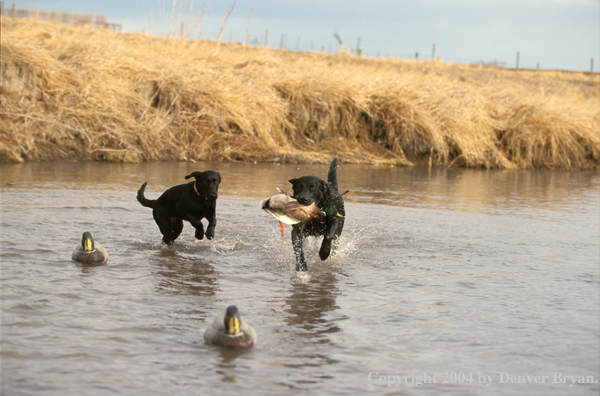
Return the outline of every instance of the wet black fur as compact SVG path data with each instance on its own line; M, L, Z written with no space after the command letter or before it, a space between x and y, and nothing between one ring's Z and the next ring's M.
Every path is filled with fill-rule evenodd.
M340 215L345 216L344 202L338 191L337 174L338 159L336 157L331 163L328 174L327 182L315 176L305 176L295 179L289 180L293 187L293 198L297 199L300 204L305 205L309 205L315 202L319 208L323 210L333 207ZM327 215L322 221L311 221L298 223L293 226L292 237L292 241L296 259L296 271L306 271L307 267L303 250L303 241L306 236L324 236L323 241L320 248L319 253L321 260L327 259L335 246L332 247L332 243L341 235L344 223L344 218L336 216L331 216Z
M184 177L188 179L194 177L196 181L175 186L168 189L157 200L149 200L144 197L144 192L147 182L143 184L137 193L137 199L142 205L153 209L153 216L163 236L163 241L167 244L171 244L180 234L183 228L183 220L188 221L196 229L195 233L196 239L203 239L205 235L209 239L213 239L217 222L216 217L216 201L218 197L218 188L222 178L218 172L208 170L203 172L194 172ZM204 217L208 220L208 226L205 233L203 225L201 221ZM194 189L195 183L198 195Z

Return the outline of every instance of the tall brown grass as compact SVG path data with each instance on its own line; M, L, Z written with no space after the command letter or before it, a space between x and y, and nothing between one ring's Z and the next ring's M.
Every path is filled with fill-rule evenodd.
M0 162L53 160L98 160L127 162L169 160L272 161L327 162L335 155L349 163L416 164L493 168L564 169L597 168L600 164L600 77L578 72L511 70L441 63L361 58L320 53L302 53L223 43L217 53L215 43L65 26L42 22L2 18L1 59L2 79L0 125Z

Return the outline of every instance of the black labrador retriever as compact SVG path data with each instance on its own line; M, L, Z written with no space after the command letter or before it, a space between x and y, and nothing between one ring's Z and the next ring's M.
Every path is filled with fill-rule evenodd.
M323 220L303 222L293 225L292 240L296 261L296 271L306 271L307 267L303 250L303 239L308 236L324 236L319 252L321 260L327 259L332 251L332 242L341 235L344 223L345 210L342 196L338 192L337 172L338 160L336 157L331 163L328 174L327 182L315 176L306 176L289 180L293 187L293 196L301 205L309 205L314 202L326 215Z
M147 182L143 184L137 193L137 199L142 205L153 209L153 216L163 236L163 241L167 244L171 244L180 234L183 228L183 220L189 221L195 229L195 237L202 240L205 234L209 240L214 237L216 222L216 201L218 197L218 188L222 178L218 172L208 170L203 172L193 172L184 179L195 178L195 182L175 186L168 189L157 200L149 200L144 197L144 192ZM201 221L204 217L208 220L208 226L205 233L203 225Z

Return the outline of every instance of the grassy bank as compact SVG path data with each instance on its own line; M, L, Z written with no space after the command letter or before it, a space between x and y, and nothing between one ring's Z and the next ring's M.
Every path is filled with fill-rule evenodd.
M1 45L2 82L0 124L0 162L14 162L48 160L99 160L128 162L166 160L215 160L326 162L338 155L347 163L420 164L492 168L563 169L597 168L600 164L600 77L575 72L511 70L466 65L367 58L319 53L302 53L245 46L238 44L222 44L217 52L215 42L192 42L176 38L166 38L3 18Z

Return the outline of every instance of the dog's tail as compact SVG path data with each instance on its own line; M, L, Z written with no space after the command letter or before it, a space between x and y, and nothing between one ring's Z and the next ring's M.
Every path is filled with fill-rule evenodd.
M137 193L137 199L143 206L151 208L154 208L154 203L155 205L156 200L150 200L145 198L144 193L147 182L144 182L142 186L140 188Z
M338 166L338 158L334 158L329 168L327 180L331 190L334 194L338 194L337 168Z

